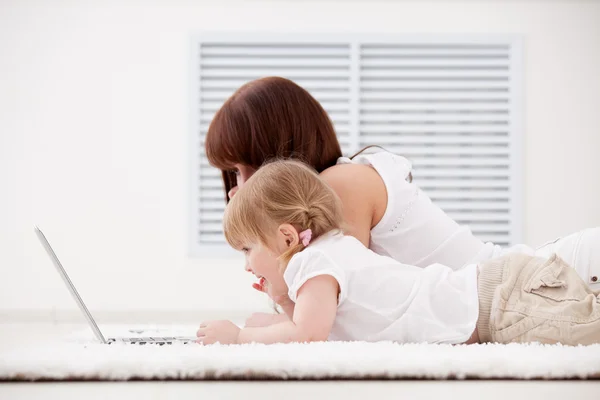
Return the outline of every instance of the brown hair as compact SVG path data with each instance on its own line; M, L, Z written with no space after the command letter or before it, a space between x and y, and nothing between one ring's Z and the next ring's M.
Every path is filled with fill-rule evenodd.
M231 170L235 164L242 164L257 169L266 161L273 158L295 158L307 163L319 173L336 163L342 152L331 120L319 102L303 88L288 79L277 77L268 77L249 82L238 89L223 105L216 113L208 129L205 140L205 150L209 163L222 170L226 201L229 201L227 194L231 188L237 184L235 173Z
M266 164L256 172L231 200L226 208L223 223L226 240L234 248L239 249L251 243L259 243L271 249L273 244L271 240L280 224L291 224L300 232L306 229L312 229L312 241L331 230L342 229L343 221L342 208L338 197L334 192L318 175L315 170L300 162L291 160L277 160ZM306 247L300 243L280 256L284 269L293 255Z

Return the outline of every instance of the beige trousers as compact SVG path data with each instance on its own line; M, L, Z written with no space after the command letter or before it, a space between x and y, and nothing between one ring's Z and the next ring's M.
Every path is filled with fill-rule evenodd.
M480 264L478 281L480 310L477 326L480 341L501 343L524 342L560 343L570 345L600 343L600 292L592 290L571 266L555 254L545 258L515 253Z

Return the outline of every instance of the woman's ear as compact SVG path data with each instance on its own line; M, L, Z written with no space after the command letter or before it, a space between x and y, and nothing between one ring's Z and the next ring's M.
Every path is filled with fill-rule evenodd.
M278 228L278 245L281 250L284 251L290 248L294 247L300 243L299 234L295 228L290 224L281 224Z

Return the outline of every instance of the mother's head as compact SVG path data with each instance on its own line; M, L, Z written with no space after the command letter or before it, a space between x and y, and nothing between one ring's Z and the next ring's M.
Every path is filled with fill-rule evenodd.
M337 159L343 155L332 123L324 109L307 91L290 80L278 77L268 77L249 82L240 88L229 98L215 115L206 134L205 147L207 158L212 165L222 170L222 174L227 201L238 188L266 161L273 158L293 158L303 161L319 172L335 164Z

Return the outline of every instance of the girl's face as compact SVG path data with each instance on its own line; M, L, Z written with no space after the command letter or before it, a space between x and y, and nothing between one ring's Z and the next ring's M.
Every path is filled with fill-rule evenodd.
M275 253L270 249L259 243L257 244L250 244L242 249L246 258L246 271L251 272L259 279L259 284L267 287L272 297L287 294L288 288L283 278L282 270L278 258L279 255Z
M284 224L279 226L277 231L271 241L272 245L270 248L260 243L251 243L242 248L246 258L246 271L251 272L260 280L262 284L267 286L271 297L287 294L288 288L283 277L283 273L284 267L279 260L278 257L291 247L299 243L299 234L293 226L288 224Z
M245 183L256 171L256 169L246 165L239 164L235 164L234 167L236 174L237 185L232 188L228 193L230 200L234 196L238 189L242 187Z

